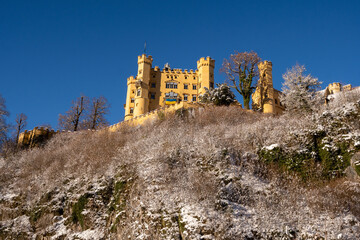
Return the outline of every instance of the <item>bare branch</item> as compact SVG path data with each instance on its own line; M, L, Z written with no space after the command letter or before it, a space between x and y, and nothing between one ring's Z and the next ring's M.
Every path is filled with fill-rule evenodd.
M257 85L256 84L259 75L257 65L261 60L259 56L255 52L251 51L252 52L241 52L243 53L236 52L233 54L231 54L229 59L224 59L223 65L220 71L226 74L227 78L227 82L231 83L230 86L235 89L243 96L244 100L244 105L246 109L250 109L249 104L251 95L254 90L253 84ZM237 79L235 76L238 76L238 81Z

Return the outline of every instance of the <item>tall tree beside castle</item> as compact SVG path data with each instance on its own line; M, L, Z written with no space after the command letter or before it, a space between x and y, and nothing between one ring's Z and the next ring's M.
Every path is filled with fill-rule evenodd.
M8 126L6 122L6 118L9 114L9 113L6 108L5 101L5 100L0 94L0 146L6 139L6 135L8 128Z
M282 89L283 93L280 98L280 101L286 106L286 110L293 111L311 111L313 106L316 105L317 98L316 97L316 93L320 88L321 82L309 74L307 75L305 74L306 68L302 65L296 64L283 75L284 80Z
M18 113L15 120L16 124L16 143L18 143L20 132L26 127L27 123L27 117L24 113L20 113L19 115Z
M230 85L230 87L234 88L237 92L243 96L244 104L245 109L250 109L250 102L251 96L255 88L256 83L259 75L258 64L261 60L257 53L253 51L249 52L241 52L243 53L236 52L233 54L231 54L229 59L225 59L222 66L221 71L225 73L227 77L227 81Z

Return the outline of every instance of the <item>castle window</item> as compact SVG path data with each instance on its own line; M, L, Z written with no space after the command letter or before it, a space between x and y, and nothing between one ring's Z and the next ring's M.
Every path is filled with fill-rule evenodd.
M210 88L214 88L214 83L212 82L210 82Z
M151 83L151 88L155 88L156 86L156 84L155 83Z
M184 89L188 89L188 84L184 84Z
M169 75L167 75L167 78L169 78Z
M143 73L142 72L142 70L139 70L139 74Z
M196 88L196 84L193 84L193 90L194 90L198 89Z
M177 75L175 75L175 79L177 79Z
M135 99L133 98L131 98L131 103L134 103L135 101Z
M196 95L192 95L192 101L195 102L196 102L197 96Z
M275 100L275 104L278 104L278 102L276 98Z
M186 94L184 94L184 101L188 101L188 95Z
M150 93L150 97L151 99L155 99L155 93Z
M185 76L185 79L187 79L187 76Z
M133 113L134 108L130 108L130 113Z
M194 75L193 79L195 80L196 78Z
M153 78L157 77L155 76L157 75L153 74Z
M136 91L132 91L132 94L136 93L134 92Z
M166 88L175 89L179 88L178 87L178 84L176 83L166 83Z
M137 91L137 96L140 96L141 92L141 90L139 88Z

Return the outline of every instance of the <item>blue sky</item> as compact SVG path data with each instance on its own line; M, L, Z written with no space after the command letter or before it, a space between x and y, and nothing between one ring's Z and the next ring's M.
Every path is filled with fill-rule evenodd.
M141 1L98 1L86 0L32 1L0 0L0 93L6 100L7 107L11 114L8 122L13 123L16 114L23 112L28 116L28 129L44 124L49 124L57 129L58 114L66 112L69 108L72 100L83 94L90 96L104 96L109 100L111 107L108 119L110 123L115 123L123 119L127 77L136 74L137 64L137 56L142 53L145 40L147 44L147 52L154 57L153 65L163 66L168 61L172 67L187 69L195 69L197 60L201 57L210 56L216 60L215 81L219 83L224 82L225 76L219 72L223 60L235 51L256 51L262 59L273 61L273 78L275 87L281 90L282 74L297 62L305 65L310 73L321 80L324 86L335 81L360 86L360 14L360 1L289 1Z

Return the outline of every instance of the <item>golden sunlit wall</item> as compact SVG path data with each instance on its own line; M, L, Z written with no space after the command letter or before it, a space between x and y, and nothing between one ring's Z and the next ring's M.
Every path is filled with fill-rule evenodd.
M256 89L252 97L252 102L263 108L261 110L265 113L281 114L285 110L284 106L280 103L280 96L281 92L273 88L272 71L272 61L263 61L258 64L259 74L259 81Z
M138 57L138 72L136 77L131 76L127 80L128 87L125 108L125 121L167 105L178 104L182 102L194 103L199 101L199 95L205 93L205 88L214 88L214 73L215 61L209 57L205 58L201 58L197 62L197 70L184 70L176 68L171 69L169 65L166 65L162 70L158 66L152 67L153 60L151 56L147 56L144 54Z

